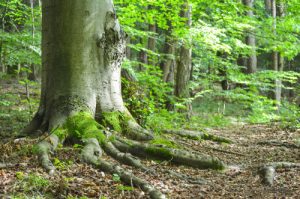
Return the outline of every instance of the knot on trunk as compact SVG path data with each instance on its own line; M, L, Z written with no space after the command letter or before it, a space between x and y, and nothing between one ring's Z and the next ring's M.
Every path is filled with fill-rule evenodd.
M97 47L103 49L106 66L109 66L120 67L121 64L120 64L123 60L125 56L125 52L126 44L125 34L119 25L115 12L109 11L106 14L105 22L104 27L104 33L100 36L102 37L98 38L96 43Z

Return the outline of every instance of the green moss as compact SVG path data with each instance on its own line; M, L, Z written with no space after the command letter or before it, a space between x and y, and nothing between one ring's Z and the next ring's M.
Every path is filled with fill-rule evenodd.
M132 118L125 113L118 111L114 111L112 112L103 112L102 115L102 124L107 127L109 127L115 131L118 132L127 132L127 121L128 121Z
M154 145L161 145L165 146L169 148L179 148L179 146L175 143L169 140L162 137L157 137L149 142Z
M226 167L224 163L223 162L216 159L213 159L212 162L213 163L211 168L213 169L220 170L224 170Z
M214 141L220 143L224 143L228 144L232 143L232 141L226 138L218 136L212 135L213 134L204 133L203 135L203 139L205 140L209 140Z
M68 135L68 133L67 129L63 128L64 127L60 127L56 129L50 134L54 133L52 134L56 135L59 139L60 140L65 140Z
M122 132L122 115L124 115L120 112L117 111L113 112L105 112L103 113L103 117L102 121L104 126L106 126L110 127L114 130L118 132Z
M170 160L168 159L172 159L172 157L173 157L171 152L166 148L162 147L160 147L150 146L146 148L146 150L147 154L152 155L150 156L157 157L163 159Z
M67 136L70 136L77 139L96 138L100 143L104 143L106 139L106 137L103 133L102 126L98 123L95 120L91 115L90 113L86 112L80 112L68 118L64 124L60 127L56 129L55 129L53 133L58 136L60 140L64 140Z

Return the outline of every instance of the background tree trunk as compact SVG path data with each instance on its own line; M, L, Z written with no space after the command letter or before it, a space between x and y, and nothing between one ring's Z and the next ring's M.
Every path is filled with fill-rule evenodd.
M272 8L272 0L264 0L265 2L265 6L267 13L269 13L270 15Z
M163 60L162 60L160 65L163 72L163 81L166 82L171 83L173 86L174 82L174 75L176 62L175 59L175 45L174 38L172 38L172 29L170 21L168 24L169 26L168 30L166 32L165 36L165 40L163 50Z
M155 35L151 36L148 39L148 49L153 52L155 52L156 44L156 40L154 36ZM155 58L152 54L152 56L148 56L148 64L151 65L155 65ZM156 24L149 24L149 32L156 33Z
M282 93L282 82L279 78L276 82L276 99L279 103L281 101ZM281 72L283 71L285 63L284 56L280 53L278 53L278 71ZM284 13L285 6L283 1L280 1L278 4L278 11L277 13L278 17L284 17L285 15L285 11Z
M255 33L253 30L249 30L249 34L248 32L246 38L246 43L251 49L251 53L249 57L244 61L246 61L247 73L252 73L256 72L257 68L257 64L256 49L256 42ZM248 7L249 10L247 10L246 14L249 18L253 18L254 16L253 8L254 0L243 0L244 5Z
M277 26L277 13L276 0L271 0L272 15L273 21L272 27L274 35L276 36L277 34L277 30L276 32ZM278 106L279 102L280 104L281 98L281 85L280 80L276 79L275 81L274 98L276 101ZM272 66L274 71L279 71L279 53L275 51L273 51L272 54Z
M188 86L191 74L192 63L192 53L191 42L184 42L180 48L179 51L179 57L177 65L176 76L175 92L175 96L179 97L180 98L186 98L190 97L189 88ZM181 15L181 17L186 18L186 28L190 28L192 24L191 11L191 6L186 2L183 7ZM187 108L188 114L188 118L192 110L192 107L190 103L187 103Z

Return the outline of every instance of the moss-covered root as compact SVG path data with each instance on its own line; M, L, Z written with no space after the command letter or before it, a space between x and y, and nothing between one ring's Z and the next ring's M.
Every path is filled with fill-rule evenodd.
M145 141L153 139L153 135L148 131L140 126L130 114L129 112L111 111L113 112L103 112L100 118L102 124L106 127L108 127L112 129L117 132L121 132L127 137L134 140Z
M274 180L276 173L276 169L283 168L300 168L300 163L281 162L280 162L275 162L267 164L266 164L259 168L259 173L262 180L262 183L268 186L272 186L274 182Z
M97 139L95 138L86 138L88 139L83 139L84 145L85 143L84 147L81 152L81 159L86 162L90 163L91 161L94 162L98 160L102 155L102 150Z
M133 156L129 153L124 153L118 150L111 142L108 142L103 145L103 147L104 151L109 155L121 163L141 169L143 171L152 172L150 173L154 172L153 169L149 168L142 164L140 160Z
M40 162L43 168L44 168L51 174L53 174L55 170L55 168L49 158L49 154L53 152L56 148L59 142L59 138L55 135L53 134L44 140L40 142L34 147L34 151L38 156Z
M131 120L125 121L126 130L125 128L126 133L125 131L126 138L127 137L134 140L143 141L148 141L154 139L154 137L152 133L145 129L140 126L134 119L129 119Z
M184 137L195 140L202 140L200 139L206 140L210 140L221 143L233 143L233 141L227 138L220 136L213 135L208 133L204 133L199 131L183 130L164 130L163 132L168 134L172 134L177 135L183 137Z
M220 170L225 169L225 164L221 161L217 159L210 156L204 156L188 151L179 149L169 148L159 145L153 145L145 143L142 143L125 140L121 138L119 138L112 142L121 151L130 153L137 156L141 157L154 159L167 160L174 163L189 166L196 168L205 169L213 169Z

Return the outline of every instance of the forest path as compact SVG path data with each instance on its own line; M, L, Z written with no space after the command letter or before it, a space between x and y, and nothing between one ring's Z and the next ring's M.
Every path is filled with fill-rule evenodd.
M212 155L219 158L232 167L224 172L209 170L201 170L180 166L172 165L167 161L162 162L143 160L144 164L156 171L152 174L135 169L128 166L124 166L138 176L146 180L171 198L272 198L300 198L300 174L299 169L277 169L274 185L270 187L262 185L256 168L265 163L282 161L300 163L300 148L295 143L295 139L300 137L300 130L294 131L283 130L276 125L249 125L245 124L216 129L208 129L207 132L216 135L227 137L233 140L233 144L222 144L211 141L200 141L187 139L175 136L169 137L186 149L192 149L200 153ZM42 138L19 140L12 137L30 120L23 86L2 85L0 92L0 177L0 199L9 196L16 196L32 198L67 198L67 196L86 196L90 198L131 198L145 198L149 197L138 188L122 185L117 175L109 175L95 169L79 160L78 155L80 148L69 147L59 148L52 158L57 170L54 176L50 176L40 167L36 156L32 155L32 146ZM170 174L170 171L205 180L207 184L194 184L187 180L182 179ZM33 96L38 96L39 88L31 90ZM35 110L37 103L32 99L32 109ZM107 156L102 157L115 163L115 161ZM5 165L1 163L8 163L12 165Z

